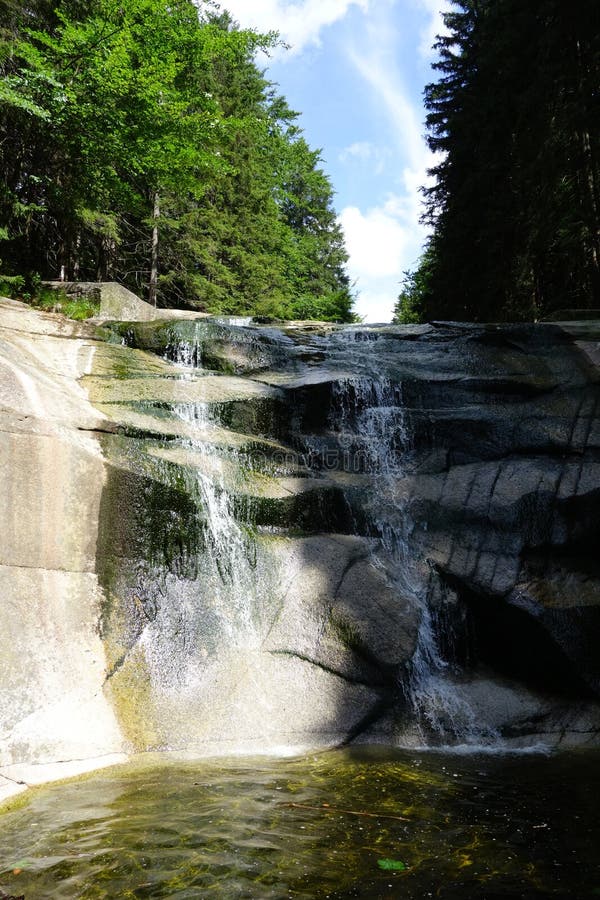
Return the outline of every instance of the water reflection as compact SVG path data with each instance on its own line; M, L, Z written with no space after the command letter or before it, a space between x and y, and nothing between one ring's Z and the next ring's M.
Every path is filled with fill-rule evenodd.
M34 900L45 898L260 898L407 898L583 897L600 895L600 865L596 854L600 832L595 799L600 783L599 753L584 752L548 757L534 755L506 756L414 755L371 747L288 760L258 759L193 762L152 761L129 768L101 772L88 779L35 791L25 807L3 815L0 891Z

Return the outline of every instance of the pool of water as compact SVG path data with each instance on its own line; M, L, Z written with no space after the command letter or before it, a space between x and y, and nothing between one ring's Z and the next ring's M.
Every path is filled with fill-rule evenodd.
M600 752L573 752L553 756L416 753L364 748L285 759L261 758L189 762L158 760L104 771L83 779L32 791L24 806L0 815L0 894L35 900L67 898L282 898L437 898L566 897L579 898L600 896Z

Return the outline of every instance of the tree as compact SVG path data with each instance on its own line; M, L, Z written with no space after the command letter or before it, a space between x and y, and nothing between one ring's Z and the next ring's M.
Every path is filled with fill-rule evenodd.
M239 29L227 14L216 13L210 0L196 4L190 0L91 0L63 0L57 8L40 0L25 7L3 0L7 7L6 24L0 34L0 65L5 76L0 89L0 153L4 171L0 194L2 255L13 271L34 270L45 276L73 279L118 279L160 305L186 305L210 311L290 316L311 309L329 317L348 319L352 315L342 236L333 211L331 186L293 121L297 117L275 93L255 64L256 50L269 48L277 38Z
M399 295L395 306L392 320L393 324L418 324L422 319L422 302L429 289L429 283L433 262L433 251L430 243L426 248L419 261L416 269L405 271Z
M560 0L454 0L455 10L445 16L449 34L437 40L439 80L425 88L430 148L441 154L441 161L433 170L435 184L426 191L428 220L434 228L430 245L431 267L422 301L423 315L475 319L530 319L549 314L559 306L600 306L598 189L599 163L596 143L600 128L597 86L600 81L598 28L594 26L596 4L589 0L578 0L567 8Z

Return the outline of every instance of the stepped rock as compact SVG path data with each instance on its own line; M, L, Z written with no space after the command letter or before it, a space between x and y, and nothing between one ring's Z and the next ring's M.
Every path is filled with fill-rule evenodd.
M0 797L28 784L120 759L132 752L167 749L206 754L328 746L350 740L427 741L409 706L427 607L458 706L514 744L596 741L600 727L600 665L595 651L600 623L600 573L595 555L600 513L599 326L464 326L451 323L409 327L247 328L208 320L77 325L10 301L0 301L0 430L3 519L0 565L4 629L0 641Z

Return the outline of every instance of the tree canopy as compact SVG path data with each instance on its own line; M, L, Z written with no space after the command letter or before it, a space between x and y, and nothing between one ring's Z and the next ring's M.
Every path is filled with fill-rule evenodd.
M429 147L439 155L432 186L426 190L427 220L434 228L420 269L413 278L413 302L421 316L476 320L532 319L553 316L559 309L600 307L600 39L597 0L527 0L452 0L454 9L444 16L448 33L437 40L439 79L425 90Z
M241 29L209 0L126 0L64 0L60 2L0 0L0 253L3 273L38 272L42 277L72 280L118 280L164 306L190 306L216 313L253 313L291 318L310 316L347 321L352 320L352 299L343 237L334 212L332 187L321 167L320 151L311 150L296 123L297 117L256 65L256 51L271 49L278 38Z

